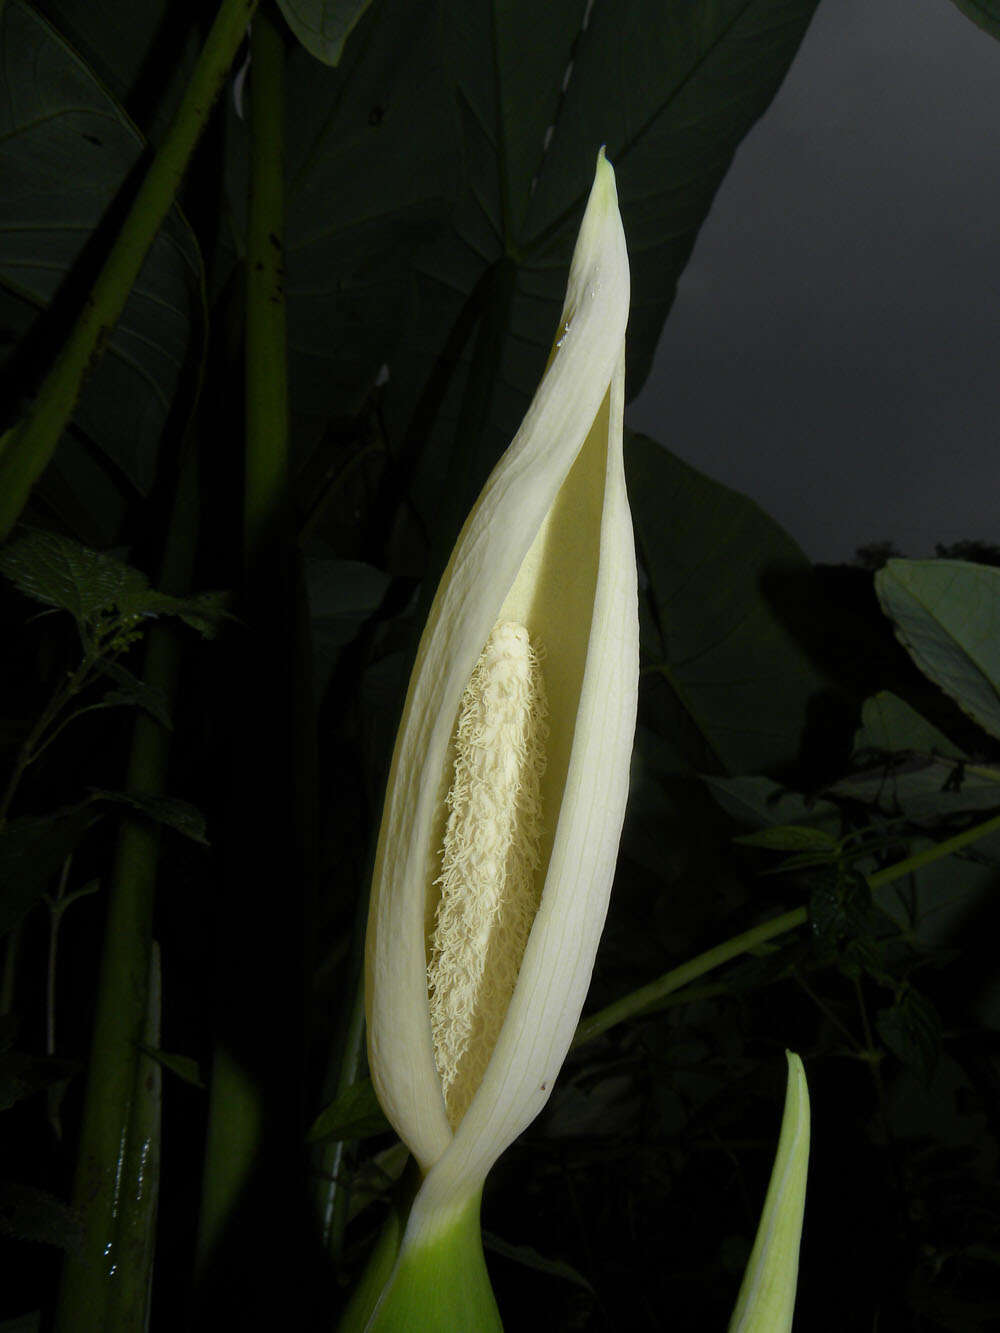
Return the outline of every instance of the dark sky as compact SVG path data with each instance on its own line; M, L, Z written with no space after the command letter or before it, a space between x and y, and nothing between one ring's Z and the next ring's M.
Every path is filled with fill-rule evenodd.
M743 143L704 226L664 331L650 379L626 419L714 478L751 495L818 561L847 560L861 543L889 538L910 556L932 555L934 543L976 538L1000 543L1000 44L973 24L948 0L823 0L787 78L769 111Z

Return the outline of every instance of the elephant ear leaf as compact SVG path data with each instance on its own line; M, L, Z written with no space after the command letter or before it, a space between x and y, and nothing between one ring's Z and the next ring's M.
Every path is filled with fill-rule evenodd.
M898 638L923 673L949 695L967 715L992 736L1000 738L1000 646L995 631L1000 605L1000 569L958 560L917 560L893 559L876 575L875 588L884 612L892 621Z
M371 3L371 0L278 0L279 7L287 23L304 48L319 61L331 66L338 65L347 38Z
M996 38L1000 38L1000 0L952 0L955 4L971 21Z
M777 1153L755 1241L727 1333L790 1333L794 1312L800 1244L804 1212L810 1136L810 1112L808 1090L801 1059L793 1052L786 1052L788 1063L787 1091Z
M0 43L5 53L0 75L0 233L0 324L15 341L29 334L6 363L11 383L28 382L40 349L34 340L46 337L57 321L43 319L40 312L90 274L88 248L101 250L95 239L147 145L126 112L59 32L23 0L11 0L0 9ZM79 472L80 436L95 447L108 475L119 474L143 494L154 484L157 455L191 353L199 354L205 319L201 255L192 230L176 206L168 214L148 254L121 315L108 337L106 352L85 385L55 461L55 471L72 485ZM12 449L14 431L2 440L3 452Z

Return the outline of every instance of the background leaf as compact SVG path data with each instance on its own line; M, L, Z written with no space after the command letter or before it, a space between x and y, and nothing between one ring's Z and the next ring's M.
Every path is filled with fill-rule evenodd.
M44 816L27 816L10 821L0 833L0 937L10 930L44 894L83 835L101 816L91 807L82 805Z
M898 638L920 669L957 702L958 706L994 737L1000 737L1000 640L995 629L1000 620L1000 569L953 560L893 560L876 574L875 587L884 612L892 620Z
M633 518L653 615L647 625L645 670L651 681L646 705L655 711L657 729L667 735L695 767L732 773L774 771L795 761L810 711L830 685L777 614L790 592L797 600L800 581L809 574L809 562L791 538L750 499L702 475L647 437L629 433L626 449L626 465Z
M1000 38L1000 3L996 0L953 0L954 4L976 24L995 37Z
M418 256L417 305L394 359L385 395L387 424L394 441L421 429L433 395L436 423L418 481L417 508L430 517L444 488L462 482L455 503L456 525L512 436L540 377L556 329L572 247L601 144L615 168L632 272L627 385L630 396L642 387L664 319L700 226L737 146L774 96L812 17L817 0L726 0L710 6L667 0L592 5L585 0L556 5L448 2L445 6L441 43L460 116L465 180L450 226ZM486 364L468 379L477 334Z
M83 251L143 153L144 142L124 112L57 32L22 0L9 0L0 14L0 171L5 183L0 202L0 324L7 339L14 342L30 328L42 333L38 318L68 278L83 275L94 256ZM193 340L202 324L201 263L197 245L187 224L175 208L154 243L100 365L84 389L74 417L76 424L142 492L152 484L159 445ZM16 356L6 363L7 390L22 393L24 368ZM22 349L38 358L30 339Z
M172 797L151 795L137 792L118 792L94 789L92 798L120 805L126 805L155 822L166 825L189 839L208 846L205 819L201 812L188 802Z
M378 1101L371 1080L365 1079L348 1087L341 1093L319 1114L308 1132L307 1142L314 1143L330 1139L349 1140L363 1138L386 1132L390 1127Z
M954 758L964 758L963 751L943 733L908 704L890 691L884 690L863 702L861 725L855 733L853 746L855 753L867 751L901 752L914 751L938 754Z
M278 0L278 4L289 26L307 51L317 59L331 66L338 65L346 39L372 0Z

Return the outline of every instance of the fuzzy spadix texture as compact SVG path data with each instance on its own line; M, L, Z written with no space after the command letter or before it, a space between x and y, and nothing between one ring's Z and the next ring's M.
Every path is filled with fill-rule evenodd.
M448 815L443 844L440 889L428 966L428 985L434 1052L451 1125L460 1123L492 1055L514 987L541 893L537 878L541 824L540 784L545 765L546 708L540 664L525 627L512 621L495 625L463 693L454 741L454 775L447 799Z

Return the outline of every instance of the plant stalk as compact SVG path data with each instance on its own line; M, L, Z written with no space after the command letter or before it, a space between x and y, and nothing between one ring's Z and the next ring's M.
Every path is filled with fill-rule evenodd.
M127 816L121 828L111 878L92 1041L74 1185L74 1205L84 1222L82 1251L65 1261L56 1312L55 1333L144 1333L154 1219L148 1190L149 1142L145 1084L149 1061L139 1050L149 1019L153 905L160 837L160 825ZM188 588L193 560L197 487L196 456L190 451L181 475L167 539L160 584L167 592L180 593ZM165 787L171 735L150 715L140 711L135 717L126 789L145 794L161 794ZM180 650L174 630L155 625L149 632L143 678L171 701L176 695Z
M194 149L204 129L257 4L257 0L222 0L189 84L163 142L156 151L117 238L67 340L27 414L0 438L0 541L6 536L24 507L32 487L48 463L73 412L86 375L99 360L158 231L175 198Z
M304 1136L301 1108L302 1043L304 1026L303 903L309 856L308 812L315 787L307 745L314 740L289 492L287 362L283 248L285 193L284 144L284 35L277 18L262 6L255 19L251 39L250 114L250 190L246 264L244 567L243 617L248 626L235 668L240 682L232 717L234 765L218 955L216 1031L196 1258L194 1328L212 1329L254 1319L279 1323L286 1315L284 1284L246 1283L246 1273L296 1271L303 1296Z

